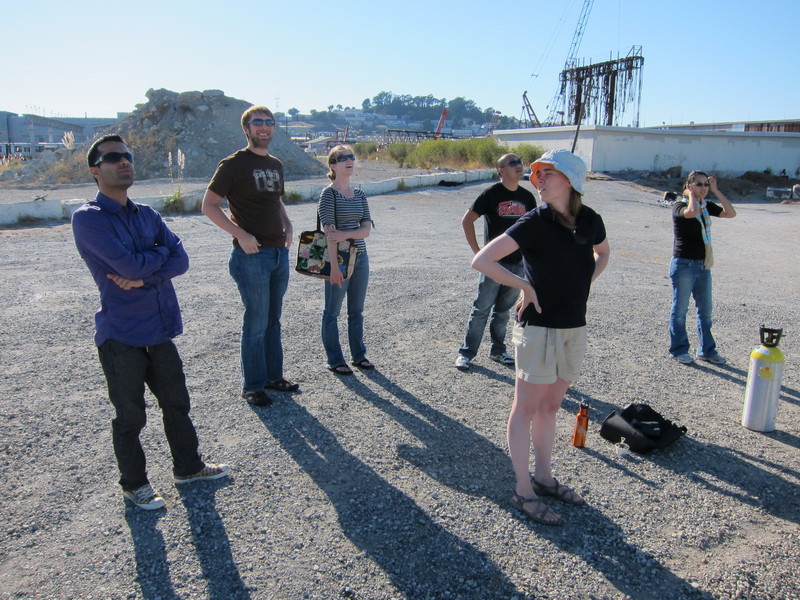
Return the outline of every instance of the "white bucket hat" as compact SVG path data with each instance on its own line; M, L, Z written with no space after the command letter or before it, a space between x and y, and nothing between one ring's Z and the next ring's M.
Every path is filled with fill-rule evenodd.
M571 185L579 194L583 194L582 186L588 172L588 168L582 159L568 150L562 149L546 151L541 157L531 164L531 170L530 181L535 186L536 165L543 164L547 164L551 165L558 171L567 177Z

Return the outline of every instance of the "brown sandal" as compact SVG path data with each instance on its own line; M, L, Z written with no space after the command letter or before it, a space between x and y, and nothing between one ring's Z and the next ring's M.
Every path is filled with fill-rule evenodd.
M512 499L512 505L519 510L524 513L527 517L536 522L547 525L562 525L561 516L546 505L541 498L536 497L532 498L525 498L514 492ZM528 510L524 509L527 504L532 504L534 508ZM551 518L554 516L558 518Z
M532 478L532 485L534 490L537 495L554 497L563 502L574 505L581 505L585 504L585 500L581 497L573 490L567 486L560 483L554 478L554 482L552 486L546 486Z
M327 367L330 371L338 375L343 376L352 375L353 373L352 369L345 364L341 364L334 367Z

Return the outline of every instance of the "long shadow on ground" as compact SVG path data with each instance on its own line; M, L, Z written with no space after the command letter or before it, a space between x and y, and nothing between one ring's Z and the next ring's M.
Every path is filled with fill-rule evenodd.
M290 399L281 402L279 410L258 411L258 415L280 445L311 477L328 498L337 512L342 532L388 575L395 587L408 599L443 597L446 591L451 598L477 599L522 597L500 569L482 552L447 531L433 520L408 496L391 485L368 466L344 449L333 434L302 406Z
M128 524L133 542L134 548L137 574L136 578L144 600L155 600L161 598L172 598L176 597L172 584L168 565L166 548L163 536L157 527L158 521L166 514L163 509L150 512L132 506L126 502L125 518Z
M232 484L228 477L220 480L197 482L176 486L182 502L186 508L196 552L201 565L203 576L207 581L209 600L248 600L250 596L234 562L229 539L225 526L215 507L215 494L217 490Z
M711 443L703 443L684 435L676 444L681 447L681 452L655 451L647 455L646 459L681 476L688 475L696 482L710 490L765 511L777 517L800 524L800 470L757 457L758 435L763 435L795 448L800 448L800 437L784 431L775 431L763 434L754 433L753 454ZM575 413L581 400L586 400L590 405L591 421L599 424L609 412L621 408L569 389L564 408ZM610 461L599 453L586 450L600 460L632 477L649 485L653 484L635 474L618 462ZM715 482L725 482L726 487Z
M493 502L501 509L508 509L513 483L511 463L505 452L469 428L438 411L384 376L378 370L364 373L372 381L388 392L390 398L385 398L354 378L346 382L349 388L397 421L424 444L423 448L400 445L398 454L444 485L466 494L479 494ZM609 583L628 596L643 600L706 598L710 596L695 588L662 565L651 555L626 542L624 532L601 512L591 506L563 510L565 528L553 528L528 522L535 534L548 540L563 551L577 556L602 573ZM475 473L469 465L486 464L488 455L494 463L490 473ZM542 576L549 577L544 566Z

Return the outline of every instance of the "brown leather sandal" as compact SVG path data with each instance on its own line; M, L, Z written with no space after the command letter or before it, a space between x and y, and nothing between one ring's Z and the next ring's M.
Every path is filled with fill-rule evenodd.
M532 498L525 498L514 492L512 498L512 505L519 510L524 513L527 517L536 522L547 525L562 525L561 516L546 505L541 498L536 497ZM533 505L529 510L525 508L526 505Z
M560 483L554 478L554 482L552 486L546 486L532 478L532 485L534 490L537 495L554 497L563 502L574 505L581 505L585 504L585 500L573 490L567 486Z

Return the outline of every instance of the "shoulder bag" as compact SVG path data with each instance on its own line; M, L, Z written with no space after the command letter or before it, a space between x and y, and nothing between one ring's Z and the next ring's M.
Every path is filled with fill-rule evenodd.
M297 259L295 270L299 273L313 277L329 280L331 269L331 261L329 256L326 236L321 227L318 210L315 231L304 231L300 234ZM352 274L355 267L357 255L357 248L353 240L347 240L337 244L337 266L341 271L344 279L348 279ZM334 198L334 219L336 223L336 202Z

